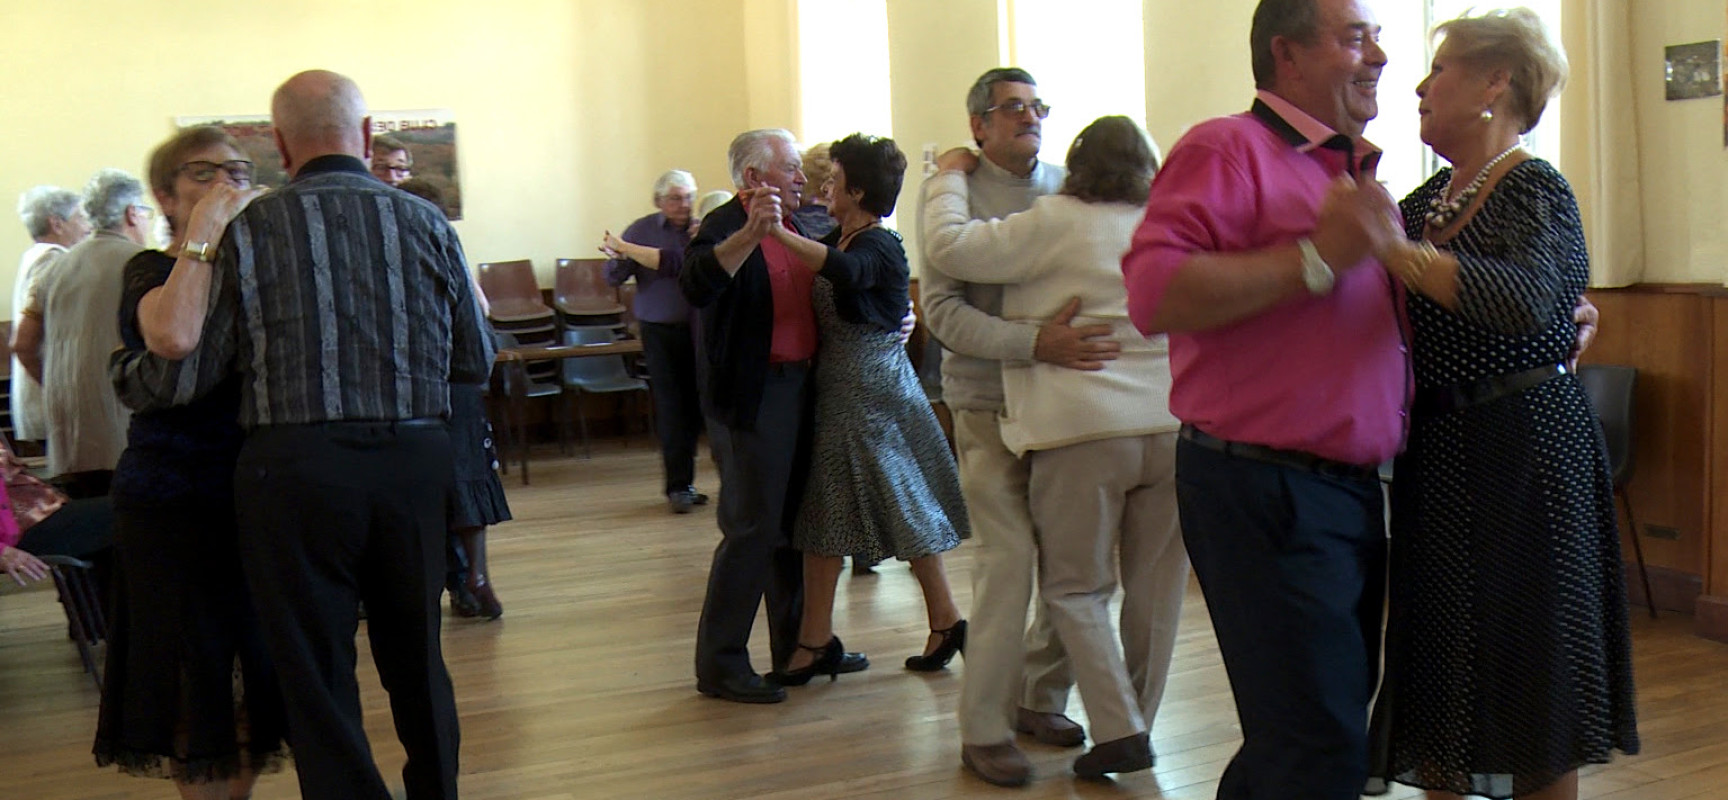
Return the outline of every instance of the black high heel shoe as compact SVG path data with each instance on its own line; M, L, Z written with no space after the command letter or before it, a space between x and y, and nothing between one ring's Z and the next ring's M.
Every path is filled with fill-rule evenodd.
M964 618L947 629L931 631L942 639L931 654L908 657L905 662L905 668L912 671L931 672L944 670L955 655L963 652L967 624Z
M840 640L836 635L823 646L812 646L799 643L797 648L818 654L812 663L799 669L773 672L767 677L770 681L781 686L804 686L817 674L827 674L833 682L839 674L859 672L868 668L869 664L867 657L861 653L846 652Z

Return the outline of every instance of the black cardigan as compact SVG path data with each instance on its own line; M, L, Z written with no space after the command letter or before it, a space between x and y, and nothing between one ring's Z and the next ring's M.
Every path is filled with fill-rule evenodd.
M768 372L774 315L772 292L765 259L759 247L751 252L735 274L728 275L715 256L715 246L743 228L749 215L737 197L706 215L697 234L685 252L679 285L690 305L698 310L702 333L702 351L709 369L704 399L711 414L726 425L742 430L754 430Z
M833 247L839 238L838 228L822 240L830 249L820 274L832 283L837 314L847 322L872 325L887 331L898 331L909 308L909 267L900 235L887 228L872 228L856 235L846 252Z

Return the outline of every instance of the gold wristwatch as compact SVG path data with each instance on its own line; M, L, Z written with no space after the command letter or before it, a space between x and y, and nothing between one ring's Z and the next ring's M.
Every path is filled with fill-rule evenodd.
M188 242L182 245L179 255L191 259L208 263L213 262L215 256L216 246L213 242Z

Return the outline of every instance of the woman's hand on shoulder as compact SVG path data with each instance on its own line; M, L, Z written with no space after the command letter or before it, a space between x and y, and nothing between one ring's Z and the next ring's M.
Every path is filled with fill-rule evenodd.
M191 238L201 241L215 241L230 222L254 199L266 191L263 187L241 190L225 182L212 186L209 192L194 207L188 226Z
M962 147L951 149L943 153L936 158L936 165L939 170L946 171L952 170L970 174L976 170L980 163L978 155L969 148Z

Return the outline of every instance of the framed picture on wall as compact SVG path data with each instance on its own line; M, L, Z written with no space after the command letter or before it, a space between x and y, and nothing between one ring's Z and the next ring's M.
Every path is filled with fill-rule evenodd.
M407 148L411 175L434 189L451 219L462 219L462 194L459 176L454 115L449 109L371 111L373 141L387 135ZM276 187L285 186L288 177L274 143L271 124L268 114L215 116L183 116L174 118L176 126L215 125L223 127L240 142L242 150L255 165L257 185Z
M1665 83L1667 100L1680 100L1710 97L1722 94L1720 64L1721 40L1670 46L1666 47Z

